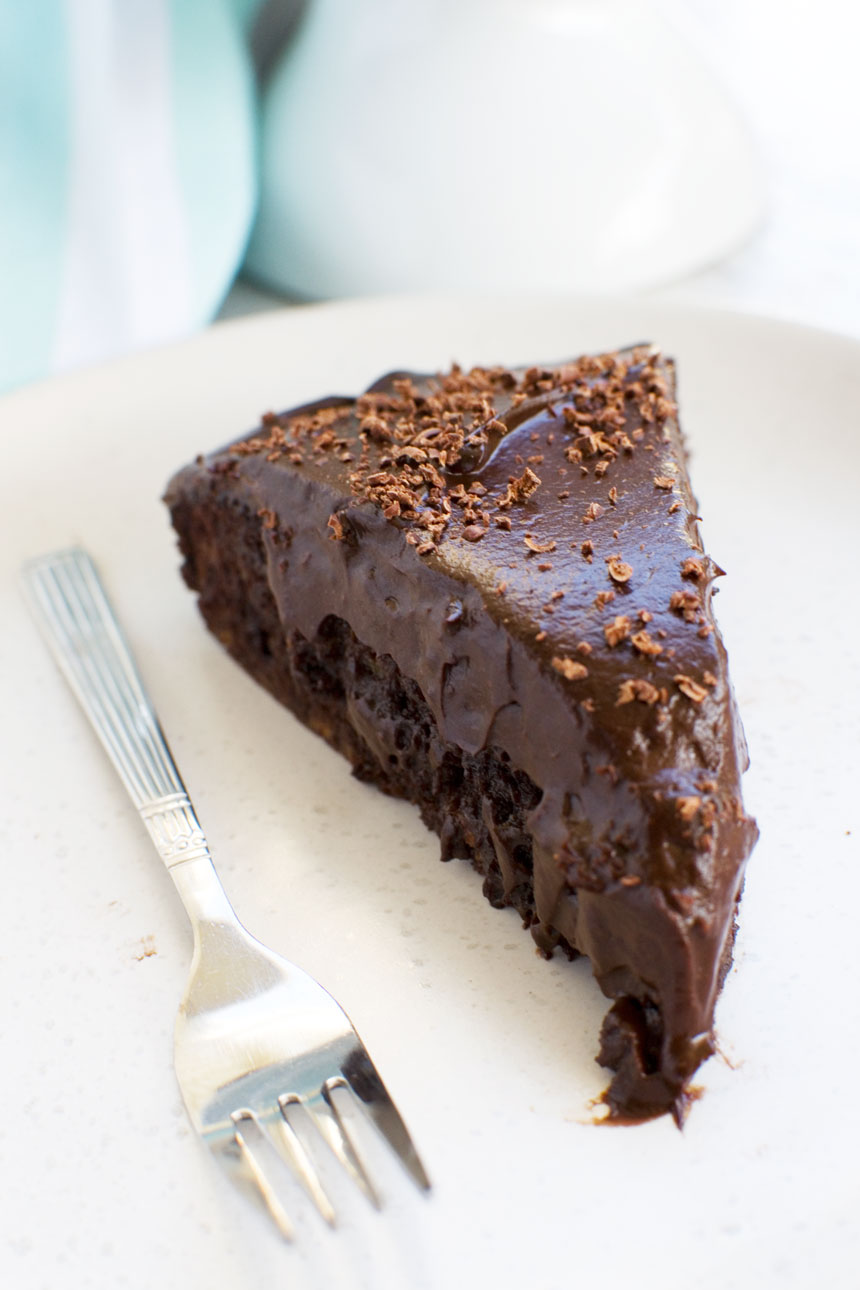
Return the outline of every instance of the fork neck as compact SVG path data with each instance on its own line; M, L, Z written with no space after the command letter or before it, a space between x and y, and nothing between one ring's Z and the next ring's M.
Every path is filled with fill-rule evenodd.
M197 937L202 925L208 923L238 925L238 919L221 884L209 855L201 854L170 866L169 871Z
M139 812L156 848L173 880L196 934L202 923L234 924L238 922L213 865L207 842L193 806L175 771L179 790L162 795L150 797L138 806Z

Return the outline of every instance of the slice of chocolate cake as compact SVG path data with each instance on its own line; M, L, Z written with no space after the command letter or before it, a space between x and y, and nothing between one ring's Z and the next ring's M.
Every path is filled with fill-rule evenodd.
M333 397L282 415L266 415L255 434L178 472L166 494L185 560L184 574L211 629L254 678L350 759L358 776L417 804L426 823L441 836L443 858L468 857L483 876L488 900L517 908L541 949L588 955L600 987L614 1002L604 1024L599 1060L616 1072L605 1098L614 1117L683 1116L690 1077L713 1049L714 1004L729 964L744 864L758 833L739 796L747 756L709 601L717 568L702 549L675 408L673 366L648 346L544 368L459 370L436 377L392 373L359 398Z

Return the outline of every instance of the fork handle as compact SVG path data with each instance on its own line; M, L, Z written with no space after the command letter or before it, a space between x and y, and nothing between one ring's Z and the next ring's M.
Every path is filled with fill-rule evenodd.
M25 566L22 576L31 606L56 660L94 728L139 813L158 852L173 877L193 924L203 918L236 919L213 868L208 845L128 646L90 556L78 547L39 558Z

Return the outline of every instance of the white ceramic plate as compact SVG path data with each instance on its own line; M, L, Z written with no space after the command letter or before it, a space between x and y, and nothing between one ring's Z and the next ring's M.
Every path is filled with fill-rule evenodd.
M185 344L26 390L2 403L2 801L0 823L4 872L2 1104L3 1235L0 1283L14 1288L343 1286L404 1287L627 1285L683 1290L851 1285L860 1258L856 1205L858 1024L856 947L860 884L856 778L860 345L782 324L639 301L439 299L374 301L289 311L220 326ZM746 794L763 832L750 867L735 963L717 1014L722 1052L701 1070L703 1093L681 1134L668 1119L632 1129L593 1127L587 1104L606 1084L593 1059L605 1004L584 963L542 962L515 914L492 911L467 865L438 865L436 844L411 809L352 781L344 763L250 682L206 635L183 583L160 494L172 469L253 424L262 410L361 387L387 368L554 358L650 338L675 355L708 548L728 571L718 603L753 758ZM188 1126L171 1070L171 1034L191 948L184 914L136 816L25 614L14 579L22 559L74 540L92 549L121 613L240 916L254 932L318 976L352 1015L410 1125L436 1186L426 1201L391 1177L392 1206L381 1216L357 1204L337 1237L306 1222L298 1248L287 1249L221 1179Z

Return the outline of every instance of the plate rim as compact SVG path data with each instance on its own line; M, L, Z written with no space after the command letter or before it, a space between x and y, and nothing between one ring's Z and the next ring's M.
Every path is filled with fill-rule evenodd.
M0 397L0 415L17 402L41 398L46 392L76 386L128 368L135 368L208 345L212 337L267 330L299 319L305 314L334 317L425 308L512 307L525 304L532 307L543 302L582 313L590 308L651 309L677 321L687 318L757 330L779 331L798 339L805 337L816 344L837 345L860 351L860 336L757 310L677 298L673 291L630 293L589 293L499 290L495 291L451 291L392 293L310 301L285 301L270 308L223 319L213 319L207 326L176 339L132 350L97 362L64 370L6 391Z

